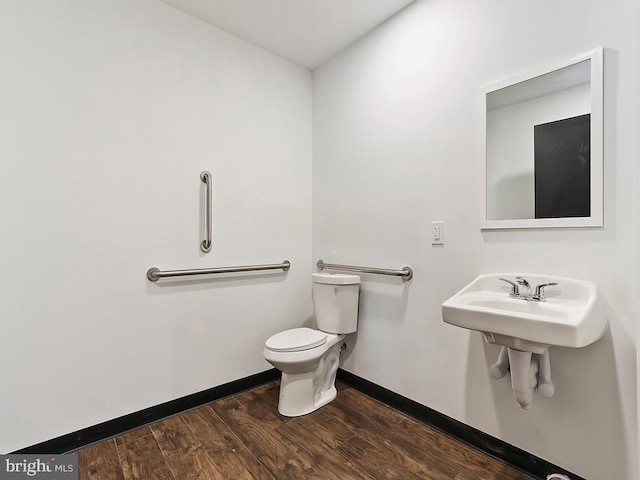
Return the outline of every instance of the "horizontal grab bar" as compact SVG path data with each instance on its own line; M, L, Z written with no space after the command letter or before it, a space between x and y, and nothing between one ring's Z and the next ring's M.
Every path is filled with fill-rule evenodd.
M197 269L162 271L154 267L150 268L147 272L147 279L152 282L157 282L160 278L175 277L216 274L231 273L282 269L284 271L289 271L291 263L287 260L285 260L279 264L252 265L242 266L222 267Z
M408 281L412 279L413 275L412 269L408 266L403 267L401 270L386 269L373 267L367 267L325 263L321 258L317 263L317 268L321 270L326 269L375 274L394 276L398 276L402 277L403 281Z

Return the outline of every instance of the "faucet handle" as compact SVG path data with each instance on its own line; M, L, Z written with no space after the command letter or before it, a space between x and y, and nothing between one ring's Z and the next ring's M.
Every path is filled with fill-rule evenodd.
M499 277L499 280L503 281L511 285L512 289L510 294L510 298L511 297L519 298L520 296L518 284L512 281L502 277Z
M538 285L535 287L535 291L532 297L534 300L541 301L546 301L546 296L545 298L544 291L545 287L552 286L556 286L559 284L555 282L551 282L549 283L545 283Z

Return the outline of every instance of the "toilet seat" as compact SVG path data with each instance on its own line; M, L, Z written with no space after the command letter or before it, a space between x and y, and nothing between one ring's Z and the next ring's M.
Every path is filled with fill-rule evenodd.
M296 328L283 331L272 336L265 342L266 349L276 352L298 352L312 349L324 345L327 341L327 334L324 332L305 327L300 328Z

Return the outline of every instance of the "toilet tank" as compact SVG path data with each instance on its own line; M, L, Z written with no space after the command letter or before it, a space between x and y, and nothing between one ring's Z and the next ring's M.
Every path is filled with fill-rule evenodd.
M315 314L318 329L328 333L345 334L352 333L357 330L358 306L360 281L360 277L356 275L321 273L313 273L312 278L313 285L312 289Z

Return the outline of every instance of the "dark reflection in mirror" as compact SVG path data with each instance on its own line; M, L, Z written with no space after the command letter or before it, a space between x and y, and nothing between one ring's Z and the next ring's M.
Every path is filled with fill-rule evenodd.
M590 213L590 114L577 116L534 126L535 218L589 217Z

